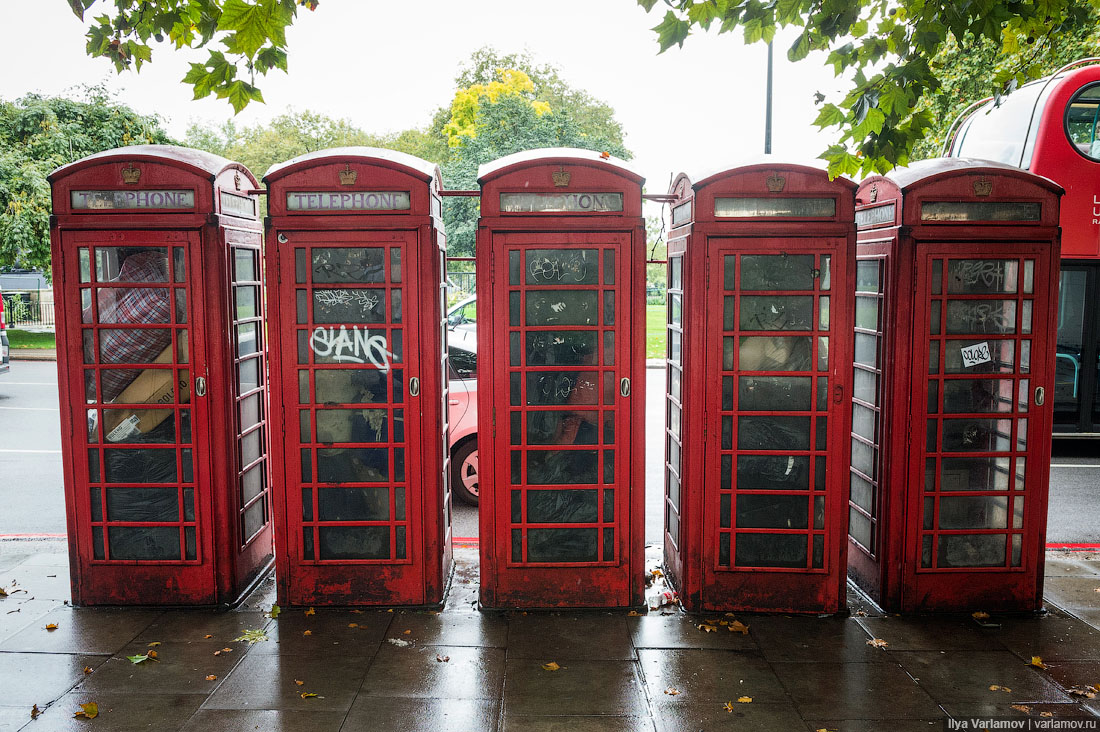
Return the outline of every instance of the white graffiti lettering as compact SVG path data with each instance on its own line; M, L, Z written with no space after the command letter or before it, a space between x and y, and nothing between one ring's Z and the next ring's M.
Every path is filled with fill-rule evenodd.
M394 354L390 352L384 335L371 335L368 330L353 326L350 330L345 326L341 326L337 329L318 327L313 331L310 343L311 350L320 358L330 358L334 361L365 364L370 363L384 373L388 372Z

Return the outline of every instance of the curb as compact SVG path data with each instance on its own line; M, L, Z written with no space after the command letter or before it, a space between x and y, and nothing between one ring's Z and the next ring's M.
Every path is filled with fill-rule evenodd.
M56 350L50 349L31 349L13 348L9 350L9 356L11 361L57 361L57 356Z

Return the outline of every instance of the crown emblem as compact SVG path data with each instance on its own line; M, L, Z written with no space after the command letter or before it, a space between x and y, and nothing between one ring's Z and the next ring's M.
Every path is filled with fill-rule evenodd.
M785 186L785 178L774 173L766 179L766 185L769 192L774 193L778 193L783 191Z
M566 187L570 184L571 178L571 174L563 168L559 168L559 170L552 173L553 183L555 187Z
M973 181L973 191L976 196L985 197L990 195L992 190L992 182L987 178L980 178Z
M877 184L872 184L869 190L870 198L870 202L873 203L877 201L878 191Z
M353 185L357 182L358 172L350 168L350 164L346 164L345 169L338 172L339 176L340 184L347 186Z
M125 184L136 184L139 182L141 175L141 170L137 168L130 162L127 167L120 169L122 179Z

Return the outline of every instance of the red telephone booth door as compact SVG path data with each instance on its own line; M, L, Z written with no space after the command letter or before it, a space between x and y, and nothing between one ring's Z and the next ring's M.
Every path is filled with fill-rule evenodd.
M506 327L496 327L491 357L495 373L504 375L494 402L508 406L496 412L495 506L509 507L496 513L497 600L535 606L627 606L630 600L628 543L641 537L630 537L629 492L644 489L630 484L629 438L635 410L643 407L630 392L631 321L643 315L629 311L630 234L496 234L494 240L495 310Z
M1039 385L1050 383L1045 354L1053 350L1052 335L1044 326L1056 295L1050 291L1049 246L998 243L990 245L936 243L918 249L916 293L920 293L914 338L912 429L924 439L912 439L908 534L909 558L902 590L904 608L968 608L968 598L981 599L982 608L1015 607L1035 593L1037 573L1042 570L1047 476L1033 475L1050 443L1049 409L1035 409L1049 397Z
M419 406L418 331L405 325L418 323L416 291L410 291L408 274L417 272L415 232L321 232L279 231L279 305L285 313L294 313L294 326L279 334L284 355L281 383L297 386L297 399L283 395L284 411L290 603L312 604L322 597L327 604L420 604L424 602L423 560L412 553L422 546L422 485L407 478L418 474L417 457L422 438Z
M76 501L75 514L80 553L90 559L79 594L84 602L134 604L158 602L168 587L181 604L206 604L215 596L210 478L205 469L209 442L205 399L207 373L202 307L204 295L199 231L63 231L63 288L80 296L81 308L66 308L66 332L77 335L58 346L68 350L67 363L81 366L69 370L69 394L85 394L84 402L71 400ZM118 564L132 565L123 584L118 582Z
M706 384L707 443L719 449L708 449L704 483L704 606L793 610L837 606L846 568L838 560L847 525L846 491L847 455L837 439L846 424L842 371L851 367L831 351L846 352L837 341L848 336L843 278L834 289L830 272L847 272L846 241L840 238L802 239L711 239L709 305L706 320L710 380Z

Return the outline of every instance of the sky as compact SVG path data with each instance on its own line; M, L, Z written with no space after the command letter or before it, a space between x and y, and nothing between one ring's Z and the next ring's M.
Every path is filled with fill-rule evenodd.
M740 33L691 35L683 47L659 55L653 27L662 19L661 3L649 15L633 0L466 0L421 0L415 3L323 0L315 12L300 10L298 20L288 33L289 74L276 71L258 80L267 104L252 104L236 118L242 124L262 123L290 109L309 110L348 120L367 132L381 133L428 125L435 109L451 102L457 70L475 49L489 44L502 52L529 51L538 62L558 65L565 81L612 105L626 133L626 145L634 154L633 164L647 179L646 192L666 193L671 177L682 170L695 178L763 153L766 46L744 44ZM110 62L85 56L83 27L64 0L0 0L6 22L0 34L0 97L11 99L29 92L58 95L78 85L105 83L138 112L161 114L171 135L182 138L190 122L219 123L233 116L225 100L193 100L191 87L180 82L190 62L206 60L206 50L177 52L167 45L154 47L153 62L138 73L116 74ZM831 141L811 124L817 113L812 100L813 92L834 93L841 88L819 54L793 65L785 59L794 34L788 31L775 42L773 154L796 161L817 157Z

